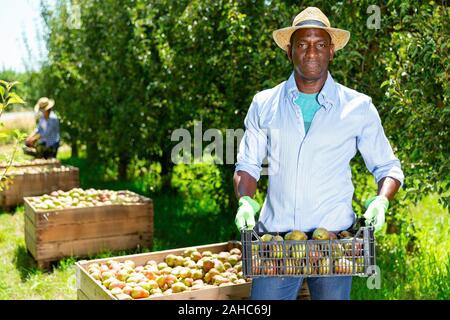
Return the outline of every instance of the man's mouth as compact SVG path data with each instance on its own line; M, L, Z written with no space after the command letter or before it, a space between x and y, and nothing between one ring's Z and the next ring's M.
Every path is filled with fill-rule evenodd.
M314 61L309 61L305 62L305 65L308 66L318 66L319 64L318 62Z

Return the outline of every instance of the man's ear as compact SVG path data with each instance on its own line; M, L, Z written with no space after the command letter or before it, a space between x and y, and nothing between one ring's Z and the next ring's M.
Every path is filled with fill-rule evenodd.
M286 54L288 58L288 59L292 64L292 55L291 46L289 43L287 46Z
M331 62L333 60L334 56L334 44L330 44L329 49L330 47L330 56L329 61Z

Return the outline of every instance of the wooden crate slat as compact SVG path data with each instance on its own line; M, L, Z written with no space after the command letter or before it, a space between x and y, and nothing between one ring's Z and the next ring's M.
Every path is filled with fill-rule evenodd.
M80 268L77 265L76 270L76 282L77 290L81 290L88 299L89 300L118 300L114 296L103 287L96 282L85 270Z
M90 300L86 294L81 290L79 289L77 289L77 300Z
M57 242L70 241L80 239L93 239L114 236L138 234L146 232L151 232L152 228L151 222L146 216L133 219L125 219L87 223L81 223L58 225L53 224L51 225L40 227L37 231L37 240L47 243L56 241Z
M38 261L44 260L55 261L62 258L71 256L80 257L84 257L97 254L103 251L117 251L136 248L139 246L148 248L152 246L153 233L141 233L143 234L126 235L107 237L101 237L94 239L86 239L71 241L60 242L42 243L37 247L35 259Z
M26 213L36 226L46 225L44 226L71 224L81 223L94 223L102 221L107 221L123 219L140 218L150 217L153 207L151 203L131 205L107 205L83 208L85 209L89 209L89 215L86 215L85 210L80 210L80 208L73 208L61 209L50 211L40 212L36 215L34 210L30 204L28 199L24 199ZM136 207L143 207L138 210L137 211Z
M61 172L50 172L28 173L17 175L11 175L13 183L9 188L1 192L0 193L0 206L5 207L12 207L22 203L24 197L38 196L55 191L60 190L67 191L74 188L79 187L79 172L78 168L67 166L70 170Z
M60 161L56 159L51 159L53 160L42 161L14 162L12 163L11 167L19 168L30 167L42 167L47 168L58 167L62 166ZM0 165L0 169L3 169L7 167L7 166L8 165L1 161Z

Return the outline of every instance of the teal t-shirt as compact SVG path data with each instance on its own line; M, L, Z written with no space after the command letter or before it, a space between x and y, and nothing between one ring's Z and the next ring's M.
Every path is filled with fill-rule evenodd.
M296 105L300 107L304 120L305 134L307 133L310 127L315 114L321 107L317 99L319 93L308 94L300 92L294 101Z

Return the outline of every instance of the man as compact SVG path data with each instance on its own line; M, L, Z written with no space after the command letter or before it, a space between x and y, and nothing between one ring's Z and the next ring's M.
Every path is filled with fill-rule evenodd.
M368 96L336 83L328 71L328 64L333 58L334 52L346 46L350 36L348 31L332 28L327 17L317 8L309 7L296 16L292 26L274 31L273 35L277 45L286 51L289 60L293 66L293 72L288 80L271 89L263 91L255 95L245 120L246 131L240 145L234 177L234 186L239 202L239 208L235 220L237 227L250 229L255 226L255 216L261 207L253 198L261 172L263 158L268 157L268 190L259 219L270 232L284 232L295 230L310 232L319 227L323 227L331 231L347 230L355 222L355 215L352 209L352 199L354 188L351 179L350 161L359 150L368 169L374 176L378 184L378 195L370 200L365 215L366 221L374 225L376 230L380 230L385 221L385 210L404 181L403 172L384 133L378 113ZM251 299L295 299L304 278L296 277L266 277L253 279ZM351 277L315 277L307 279L312 299L350 299Z
M25 143L24 152L37 158L56 158L56 157L60 142L59 125L59 120L55 113L52 111L55 104L54 100L42 97L35 106L35 113L43 112L40 118L37 127L32 134L28 136Z

